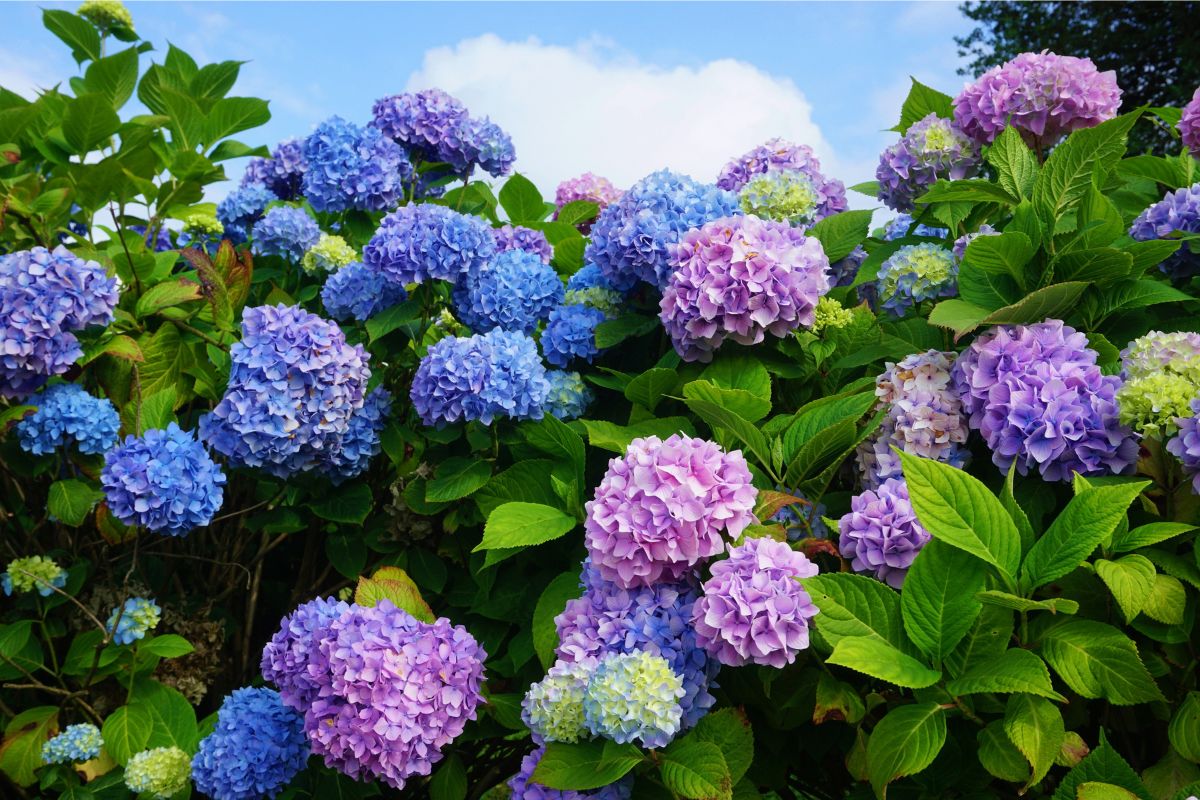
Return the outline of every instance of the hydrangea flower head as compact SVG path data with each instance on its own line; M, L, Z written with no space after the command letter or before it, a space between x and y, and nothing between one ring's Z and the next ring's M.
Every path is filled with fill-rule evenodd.
M582 417L594 399L594 395L578 372L570 372L562 370L549 370L546 375L549 387L545 403L545 410L557 418L565 421Z
M140 597L126 599L123 606L113 610L106 622L106 630L112 634L113 641L120 645L130 645L145 637L146 633L155 628L161 619L161 608L151 599Z
M553 256L553 249L543 232L520 226L516 226L507 224L493 230L498 252L502 252L515 249L530 252L540 257L542 261L548 264Z
M1184 147L1188 150L1193 157L1200 159L1200 86L1194 93L1192 99L1184 106L1179 124L1179 129Z
M183 228L177 238L179 248L190 247L203 250L214 255L224 234L224 226L218 218L215 212L197 211L185 214L182 220Z
M101 454L116 444L120 422L118 412L109 400L91 396L78 384L55 384L28 401L38 409L18 424L16 428L22 450L37 455L43 455L74 444L82 454Z
M819 197L810 176L798 171L781 171L777 170L754 176L739 192L739 201L743 212L764 219L769 219L806 227L816 221Z
M523 249L504 249L471 275L457 283L453 293L456 316L475 332L486 332L494 328L531 334L551 311L563 302L564 286L554 269L536 253Z
M915 199L939 180L957 180L972 177L982 163L978 147L953 121L938 117L936 113L931 113L922 119L912 124L898 142L886 148L881 155L876 177L879 183L879 199L895 210L905 212L912 211Z
M60 733L44 743L41 750L42 764L63 764L84 762L99 756L103 745L103 739L100 730L93 724L75 724L69 726Z
M867 251L859 244L846 256L830 265L830 273L831 285L835 287L843 287L850 286L856 278L861 266L867 257Z
M605 312L588 304L571 304L558 307L551 311L541 338L541 345L546 361L554 366L565 367L577 358L590 364L600 352L595 343L595 331L598 325L606 319Z
M881 265L877 281L878 291L884 307L898 317L902 316L911 308L925 300L941 297L952 297L958 294L957 284L958 262L951 251L931 243L902 246Z
M829 530L823 518L827 510L823 503L813 503L799 491L791 493L800 501L782 507L770 518L784 527L789 541L795 541L807 538L826 539L829 535Z
M1012 124L1032 148L1039 149L1054 144L1061 137L1074 131L1095 126L1116 116L1122 94L1117 84L1115 71L1100 72L1090 59L1057 55L1047 50L1040 53L1023 53L1002 65L988 71L966 87L954 100L954 118L965 134L981 144L990 144L1007 125Z
M868 489L851 499L851 510L839 520L839 549L843 558L849 559L855 571L869 574L895 588L901 588L908 569L931 536L918 521L909 496L906 482L902 479L889 478L874 489Z
M1190 186L1167 193L1161 201L1150 206L1135 219L1129 230L1129 236L1138 241L1175 238L1176 234L1200 234L1200 182ZM1193 248L1194 242L1185 241L1177 251L1159 265L1159 269L1174 280L1189 278L1200 272L1200 246Z
M155 748L137 753L130 758L125 768L124 779L129 790L137 794L143 794L155 800L167 800L182 791L188 786L191 770L191 757L180 748L172 746Z
M545 678L531 685L522 702L522 719L529 728L536 742L541 743L551 741L574 743L587 734L584 720L583 699L588 684L596 665L596 660L590 657L580 661L558 661L548 671Z
M827 272L829 264L820 242L786 223L745 216L718 220L688 232L671 251L672 272L660 303L660 316L677 352L686 361L710 361L713 353L727 339L746 345L760 343L768 333L781 338L800 327L812 327L817 300L830 289Z
M173 536L183 536L195 528L207 525L221 505L226 477L191 431L186 433L173 422L166 429L149 430L142 437L128 436L121 445L107 452L101 476L101 486L112 515L126 525L142 527Z
M379 272L371 269L361 262L356 261L342 267L328 276L321 292L322 303L330 316L338 320L354 319L363 323L377 313L407 300L408 295L403 285L389 281Z
M922 223L917 225L913 229L913 218L907 213L901 213L887 223L884 228L883 237L884 241L892 241L909 236L937 238L945 238L949 233L948 229L931 227Z
M119 28L123 28L133 32L134 24L130 13L124 4L118 0L84 0L76 11L78 15L86 19L98 28L105 32Z
M617 782L596 790L584 791L551 789L533 781L532 776L544 752L544 746L540 746L522 758L520 771L508 781L507 785L511 792L511 800L629 800L632 791L633 775L628 775Z
M692 614L698 642L724 665L741 666L750 663L780 668L793 662L799 652L809 647L809 620L819 612L800 580L816 575L819 569L803 554L792 550L788 544L767 538L752 538L729 550L729 557L714 564L708 581L703 584L703 594L694 604Z
M282 141L272 150L269 158L252 158L248 164L241 180L242 187L258 183L266 187L280 199L289 201L299 199L303 194L303 180L308 168L304 155L304 141L293 138Z
M682 680L665 659L645 651L630 653L611 653L602 658L591 676L583 701L587 729L594 735L606 737L620 743L637 741L648 748L664 747L680 729L682 712L679 701L684 695Z
M739 450L727 453L713 442L676 434L664 441L655 436L633 439L624 457L612 459L593 499L586 504L585 541L593 565L605 579L627 588L681 579L696 563L724 551L726 538L736 540L754 519L752 512L757 495L747 464Z
M47 597L54 593L54 589L65 586L68 575L54 560L38 555L14 559L10 561L5 572L0 575L0 586L6 596L36 590L40 596Z
M301 266L308 274L319 274L332 272L357 260L357 252L340 236L322 233L317 243L306 251L301 261Z
M556 188L555 200L556 210L553 218L558 220L558 213L563 207L572 202L583 201L596 203L599 212L618 200L622 193L606 178L586 172L577 177L562 181ZM592 223L589 222L579 226L585 234L590 231Z
M796 144L780 138L773 138L725 164L717 180L717 185L721 188L736 192L741 191L756 176L776 171L801 173L809 178L818 198L814 221L848 209L844 186L840 181L826 178L821 172L819 161L809 146Z
M254 224L262 218L268 204L281 199L263 184L248 184L232 191L217 204L217 217L222 225L225 237L236 245L246 241Z
M306 252L318 244L321 237L321 232L315 220L302 209L288 206L277 206L267 211L263 218L254 224L252 233L253 239L252 250L256 255L279 256L294 262L301 260Z
M283 619L280 628L264 648L260 666L263 678L275 684L279 690L281 702L301 713L308 708L316 697L324 677L309 668L314 664L318 644L327 637L330 624L351 608L348 604L331 597L311 600L301 605Z
M214 731L202 740L191 764L192 777L197 789L215 800L257 800L264 797L273 798L305 767L310 751L301 714L283 705L278 693L270 688L239 688L225 698L218 712L218 718Z
M423 161L447 163L460 177L467 177L477 165L492 176L504 175L511 169L515 156L510 137L497 125L486 118L472 118L460 101L439 89L431 89L385 97L374 103L372 125L388 137L398 142Z
M1200 397L1192 400L1190 407L1190 414L1176 419L1177 434L1168 441L1166 446L1168 451L1180 459L1185 474L1191 477L1193 493L1200 494Z
M960 261L964 258L967 248L972 241L981 236L989 236L998 235L1001 233L986 222L980 226L978 230L961 236L954 241L952 251L956 259Z
M1145 435L1170 434L1176 430L1175 419L1190 416L1190 402L1200 394L1200 334L1188 332L1168 333L1153 331L1132 342L1122 353L1122 377L1125 381L1116 392L1116 401L1120 411L1120 421Z
M853 311L842 306L839 302L828 296L822 296L818 301L814 311L814 318L811 328L814 333L820 333L825 330L843 328L852 323L854 319Z
M486 118L472 118L467 128L466 149L460 161L451 161L456 166L461 165L461 171L465 176L472 165L476 165L494 178L508 174L512 169L516 157L511 138L500 126Z
M413 177L413 168L404 150L373 126L360 127L335 115L322 123L303 142L303 157L308 167L303 175L303 192L312 207L319 212L334 212L356 209L367 211L380 211L392 208L403 198L405 185Z
M365 472L371 460L381 449L381 432L385 426L392 404L392 397L384 387L377 387L365 397L362 407L356 410L350 419L346 430L329 449L323 452L321 469L336 486Z
M1006 472L1015 459L1021 475L1035 467L1046 481L1070 481L1076 471L1083 476L1120 474L1135 463L1139 449L1129 429L1119 422L1115 394L1121 383L1120 377L1101 374L1097 353L1089 347L1087 337L1056 320L1026 326L999 326L977 338L955 362L953 379L972 427L979 430L992 451L994 463Z
M687 231L710 221L733 215L739 211L736 194L663 169L636 182L620 199L603 210L592 227L590 241L585 250L585 260L596 265L612 286L619 291L628 291L640 280L660 288L665 285L670 275L669 250Z
M478 272L496 252L495 240L490 227L480 218L459 213L447 207L429 204L405 205L383 218L378 230L364 249L364 262L392 282L400 285L434 279L454 281L461 277Z

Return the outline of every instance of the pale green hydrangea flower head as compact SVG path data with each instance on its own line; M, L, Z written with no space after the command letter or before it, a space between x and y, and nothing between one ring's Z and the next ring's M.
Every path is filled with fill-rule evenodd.
M624 744L638 739L644 746L654 748L665 746L680 729L682 714L680 703L685 694L681 678L664 658L644 650L626 654L609 654L599 663L588 685L584 698L585 725L593 735L606 737Z
M77 10L77 14L84 18L103 31L107 31L121 27L133 30L134 26L131 14L120 0L85 0Z
M218 236L224 233L224 227L214 212L195 211L185 215L182 220L185 231L194 235Z
M739 203L744 212L761 218L798 224L807 224L813 222L820 202L820 198L811 180L800 171L770 171L754 177L744 186L739 194Z
M1186 377L1170 372L1164 371L1127 380L1118 390L1115 397L1119 410L1120 421L1146 435L1173 434L1177 429L1175 417L1191 417L1190 403L1200 392L1200 387Z
M50 596L55 588L60 588L65 585L67 573L51 559L40 556L30 556L12 560L8 565L7 571L0 575L0 587L6 595L18 594L36 590L41 596Z
M334 271L357 260L358 254L341 236L322 233L317 243L304 254L301 265L305 272L312 274L317 274Z
M527 725L541 740L574 743L587 736L583 703L588 683L596 664L594 657L578 662L558 662L548 672L543 680L531 685L523 702L522 716Z
M590 306L599 310L610 316L618 315L624 300L623 295L615 290L597 286L581 289L571 289L566 292L564 304L569 305L581 304Z
M814 312L814 322L811 328L815 334L827 329L835 329L845 327L853 322L854 316L852 311L843 307L838 301L824 295L819 300Z
M128 788L135 793L143 793L156 800L166 800L183 790L188 784L191 772L191 757L184 751L176 747L160 747L138 753L131 757L125 769L125 781Z

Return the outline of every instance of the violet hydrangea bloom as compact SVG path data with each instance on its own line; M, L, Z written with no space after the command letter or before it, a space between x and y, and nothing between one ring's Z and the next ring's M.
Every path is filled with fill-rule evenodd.
M1190 408L1191 415L1176 419L1177 434L1168 441L1166 447L1169 452L1179 458L1183 467L1185 474L1191 477L1193 493L1200 494L1200 397L1192 401Z
M902 317L910 309L926 300L943 297L955 297L958 293L957 282L958 262L951 251L930 242L912 245L902 246L881 265L876 282L878 294L882 301L882 306L897 317Z
M536 253L522 249L502 249L494 258L457 284L453 293L455 315L475 332L485 332L495 328L530 333L564 300L564 286L554 269Z
M533 781L532 776L544 752L544 746L540 746L522 758L520 771L509 780L507 785L511 792L511 800L629 800L632 791L633 775L629 774L617 782L596 790L584 791L551 789Z
M801 173L809 179L816 196L813 221L819 220L848 209L844 186L841 181L827 178L821 173L819 161L810 147L775 138L732 160L724 166L717 180L718 187L736 192L741 191L756 176L776 171Z
M900 140L883 151L876 174L879 185L879 199L895 210L905 212L912 211L916 199L939 180L961 180L975 175L982 163L978 147L953 121L941 118L935 113L931 113L922 119L912 124Z
M752 511L757 496L746 461L739 450L727 453L713 442L676 434L664 441L655 436L633 439L622 458L613 458L592 500L586 504L585 541L593 564L604 578L627 588L680 579L699 561L724 551L726 539L736 540L754 519Z
M875 489L868 489L852 498L850 511L839 520L839 547L842 557L851 561L851 566L855 571L869 574L897 589L901 588L908 569L919 552L932 537L919 522L911 503L906 483L903 479L889 478Z
M333 597L325 598L318 597L299 606L282 620L280 628L264 648L260 664L262 677L279 688L281 702L300 712L305 711L316 697L325 676L309 667L314 664L318 644L328 636L328 629L332 622L350 609L350 605Z
M1200 182L1190 186L1167 193L1162 200L1150 206L1135 219L1129 230L1129 236L1138 241L1174 238L1177 233L1192 234L1200 233ZM1159 269L1174 280L1183 280L1200 273L1200 245L1193 248L1194 242L1185 241L1178 250L1159 265Z
M329 315L338 320L354 319L362 323L379 312L405 301L408 296L404 286L387 280L381 273L371 269L361 262L355 261L328 275L321 293L322 302Z
M994 464L1006 472L1014 460L1021 475L1035 467L1046 481L1070 481L1076 471L1084 476L1122 474L1136 462L1139 448L1130 430L1119 422L1115 394L1122 381L1118 376L1103 375L1085 336L1055 319L1033 325L996 327L975 340L954 364L953 379L973 428L979 431L992 451Z
M580 359L590 364L600 352L595 343L595 328L607 318L603 310L584 304L570 304L557 307L551 311L540 341L546 361L554 366L565 367L574 359Z
M460 101L439 89L433 88L416 92L389 96L376 101L373 107L373 126L423 160L448 164L459 177L467 177L476 165L495 177L508 173L516 159L510 136L488 118L472 118Z
M264 186L282 200L296 200L302 196L303 179L308 167L304 155L304 141L292 138L280 142L272 151L269 158L252 158L247 165L240 184L243 188L255 183Z
M523 226L507 224L493 230L498 252L502 252L515 249L530 252L540 257L542 261L548 264L553 256L553 249L544 233Z
M478 217L462 214L444 206L428 204L405 205L383 218L379 228L364 249L364 263L397 284L419 283L429 279L440 279L452 282L465 275L477 272L497 251L491 227Z
M344 433L322 454L320 469L334 485L338 485L365 472L372 458L381 452L381 434L391 410L392 402L391 394L382 387L377 387L365 396L362 407L355 410Z
M786 223L745 216L720 219L688 232L671 250L670 263L673 268L660 304L660 316L677 352L686 361L708 361L726 339L747 345L762 342L767 333L780 338L803 326L811 326L817 300L830 289L827 273L829 264L820 242Z
M140 437L129 435L121 445L107 452L101 476L101 487L112 515L126 525L143 527L172 536L183 536L195 528L207 525L221 505L226 477L191 431L186 433L173 421L167 428L150 430Z
M35 412L18 423L16 429L22 450L37 455L47 454L74 443L81 454L101 454L117 443L120 420L116 409L108 399L93 397L77 384L57 384L47 388L39 395L29 399L29 403L38 407Z
M321 237L320 229L315 220L302 209L288 206L278 206L271 209L253 226L252 233L253 240L252 250L255 255L278 256L293 262L299 262L308 250L316 245Z
M1012 124L1033 149L1043 149L1057 142L1063 135L1099 124L1116 116L1122 94L1113 71L1100 72L1090 59L1057 55L1045 49L1040 53L1023 53L1002 65L988 71L966 87L954 100L954 119L966 134L981 144L990 144L1007 125Z
M233 190L217 204L217 217L223 228L223 235L234 244L240 244L246 241L254 224L262 218L268 204L280 200L278 196L264 185L258 184L249 184Z
M403 198L406 181L412 180L413 168L402 148L371 126L363 127L334 116L319 125L303 142L303 156L308 166L303 176L303 194L315 210L336 212L352 209L380 211L392 208Z
M712 565L710 579L703 584L702 595L693 606L692 619L698 642L725 666L742 666L749 663L780 668L793 662L799 652L809 646L809 620L819 612L799 580L817 575L819 569L804 554L794 551L785 543L766 538L752 538L729 550L729 557Z
M1188 150L1193 157L1200 159L1200 86L1194 93L1192 99L1184 106L1179 124L1179 129L1184 147Z
M998 235L1001 233L986 222L980 226L978 230L961 236L956 239L953 244L952 251L956 259L960 261L964 258L967 249L971 242L977 238L983 236L989 236Z

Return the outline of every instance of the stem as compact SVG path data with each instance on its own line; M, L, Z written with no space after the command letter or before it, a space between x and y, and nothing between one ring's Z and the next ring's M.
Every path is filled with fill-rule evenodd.
M171 318L165 318L181 330L192 334L200 338L206 342L226 352L229 352L229 346L224 344L200 330L182 321Z

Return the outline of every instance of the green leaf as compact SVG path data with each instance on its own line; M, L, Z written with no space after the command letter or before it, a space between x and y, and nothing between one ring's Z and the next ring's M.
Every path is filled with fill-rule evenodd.
M101 94L85 94L71 101L68 105L62 123L63 136L78 155L86 154L111 137L120 127L121 123L108 98Z
M680 381L678 374L675 370L662 368L652 368L634 377L625 388L625 396L630 402L640 404L650 411L654 411L658 404L664 396L673 392Z
M942 678L941 672L931 668L893 646L879 639L870 637L848 637L840 640L827 660L828 664L843 666L902 687L917 689L931 686Z
M818 239L831 264L846 257L868 237L871 220L874 212L870 210L852 210L835 214L821 220L810 227L805 233Z
M1034 653L1020 648L1011 648L986 662L978 663L947 685L946 690L956 696L981 693L1011 693L1022 692L1063 702L1067 699L1053 689L1049 671L1045 663Z
M1106 624L1087 619L1069 619L1056 623L1043 634L1038 650L1055 671L1072 690L1089 699L1106 699L1116 705L1130 705L1164 699L1162 693L1143 664L1133 641L1118 630Z
M0 655L7 659L12 659L22 651L31 637L33 620L22 620L6 625L0 625Z
M174 387L168 386L157 392L142 399L140 410L142 430L165 429L171 422L175 421L174 408L176 401L176 392Z
M1064 282L1051 285L1034 291L1018 302L990 313L982 320L983 324L991 325L1002 324L1027 324L1041 321L1050 318L1066 316L1076 305L1079 297L1090 284L1084 282Z
M202 141L210 145L236 133L261 126L268 122L271 116L267 101L256 98L238 97L227 97L216 101L206 114Z
M422 596L419 588L410 576L402 569L392 566L385 566L380 568L370 577L359 576L354 595L354 602L360 606L373 607L386 598L399 608L406 610L416 618L426 622L433 622L436 616Z
M822 469L834 464L856 444L858 430L855 419L846 419L820 430L801 446L796 454L788 464L784 479L787 486L798 486L807 479L820 473Z
M933 537L973 555L992 565L1009 581L1016 572L1021 558L1020 536L1014 523L997 498L977 479L963 471L942 463L898 451L914 508L920 522Z
M765 397L744 389L734 389L721 387L706 379L687 382L683 391L685 402L690 398L699 398L721 407L751 423L757 422L770 414L771 404L769 396Z
M1087 782L1079 785L1076 796L1078 800L1137 800L1136 794L1121 787L1106 783L1096 782Z
M576 526L576 519L555 508L541 504L522 502L510 502L497 507L487 518L482 541L472 551L532 546L556 539L564 535Z
M930 324L950 329L960 336L973 330L980 325L989 312L988 308L982 307L957 298L953 298L938 303L929 314L928 320Z
M820 612L814 619L821 636L833 647L846 638L868 637L897 648L906 649L901 612L900 594L880 581L852 573L826 573L805 579L804 586Z
M982 664L986 664L1006 651L1013 632L1013 615L1009 612L999 608L985 604L975 622L953 652L946 658L944 663L947 670L951 675L960 676Z
M312 511L320 518L331 521L351 525L361 525L366 519L372 508L373 500L370 488L363 483L356 483L349 486L344 486L331 489L329 497L311 505Z
M1191 690L1177 709L1170 722L1168 729L1169 739L1174 750L1190 761L1200 763L1200 693Z
M534 184L522 175L514 173L501 188L498 196L500 205L505 211L510 221L515 224L539 222L545 218L547 212L544 200Z
M181 278L176 280L157 284L146 291L138 299L135 313L138 318L144 318L167 308L202 299L199 283Z
M1113 553L1124 553L1159 543L1196 529L1197 526L1184 523L1168 522L1157 522L1144 525L1131 529L1119 530L1114 534L1111 548Z
M1053 263L1056 277L1065 281L1083 281L1103 284L1114 282L1129 276L1133 265L1133 255L1111 247L1098 247L1069 252L1056 259Z
M76 527L82 524L98 501L103 498L103 493L83 481L76 479L65 479L53 482L49 487L47 503L49 512L52 517L69 526Z
M769 409L772 392L772 386L769 372L759 359L746 353L726 353L720 355L701 372L700 378L724 390L740 390L766 402Z
M942 118L949 119L953 117L953 100L950 96L925 85L911 77L912 85L902 107L900 122L893 130L901 134L906 133L909 127L932 113Z
M985 179L968 179L966 180L940 180L918 197L916 202L925 204L963 202L972 203L987 202L1014 205L1018 202L1018 198L1004 188Z
M1100 744L1063 778L1053 796L1054 800L1077 800L1079 787L1085 783L1099 781L1121 786L1142 800L1151 800L1151 796L1146 790L1135 772L1107 742L1102 728L1100 734Z
M163 634L142 640L138 646L139 652L158 656L169 659L184 656L194 651L194 647L184 638L176 634Z
M521 429L527 443L541 451L565 460L571 466L581 486L585 464L585 448L582 438L573 430L564 423L551 415L546 415L541 421L524 423Z
M702 741L687 737L672 744L661 753L660 771L665 787L682 798L693 798L697 800L732 800L732 784L731 775L719 746L711 742Z
M969 272L975 270L990 275L1007 276L1022 290L1026 284L1026 266L1037 249L1025 234L1018 232L1005 232L998 235L978 236L969 243L964 254L961 268Z
M641 752L634 744L619 744L610 740L592 740L570 744L558 742L548 742L544 753L531 777L533 781L552 789L580 791L601 788L619 780L644 759Z
M93 61L86 70L84 82L90 92L98 93L106 98L113 109L120 109L132 96L137 83L138 73L138 47L131 47L112 55Z
M984 604L1013 611L1023 612L1040 611L1047 611L1053 614L1061 614L1072 615L1078 612L1079 605L1078 601L1063 597L1038 600L1027 598L997 590L986 590L977 594L978 599Z
M1016 459L1008 470L1000 497L1001 503L1009 514L1017 528L1020 538L1023 553L1027 553L1034 543L1036 536L1031 524L1024 510L1016 500L1014 492L1014 481L1017 470Z
M145 749L152 733L154 725L148 709L138 703L119 707L108 716L103 724L102 733L106 750L118 764L125 765L131 756Z
M691 410L712 427L726 429L745 445L761 464L768 466L771 462L771 453L766 438L760 430L749 420L722 404L729 399L729 390L723 390L706 381L693 381L684 386L684 396L685 402ZM748 393L742 393L748 398L754 398Z
M743 777L753 761L754 753L754 736L749 720L744 711L738 708L724 708L708 714L701 718L694 731L689 737L714 744L718 747L728 768L731 781L735 784Z
M1107 289L1104 297L1106 313L1147 307L1165 303L1189 301L1195 298L1159 280L1141 279L1135 281L1123 282Z
M426 499L430 502L448 502L468 497L487 484L491 477L491 462L470 458L455 457L445 460L438 466L435 477L426 484Z
M920 703L895 707L874 727L867 745L867 762L870 781L877 797L885 798L888 784L902 777L918 774L929 766L941 750L946 741L946 723L943 711L937 703Z
M639 336L659 328L660 323L657 318L636 314L625 314L619 317L602 322L596 327L595 334L596 347L600 350L611 348L629 338Z
M468 789L468 781L466 771L458 755L452 753L436 770L429 782L430 800L465 800Z
M1033 773L1026 785L1027 789L1044 778L1059 752L1065 733L1063 719L1058 709L1046 699L1023 693L1010 695L1006 708L1003 724L1008 737L1031 765Z
M206 65L198 70L188 83L191 93L198 98L213 100L223 97L235 84L243 62L233 61L226 61Z
M989 773L999 779L1015 783L1024 783L1032 773L1025 758L1005 733L1002 720L994 720L978 733L978 757L980 762Z
M153 680L144 679L135 682L132 698L133 704L144 707L148 713L152 724L151 734L146 744L147 748L174 746L191 753L197 743L198 729L195 712L191 704L179 691Z
M254 157L269 157L270 151L264 146L253 147L232 139L224 139L209 154L209 161L216 162L237 158Z
M553 579L540 596L534 609L532 621L532 633L534 648L543 667L548 669L555 661L554 652L558 644L558 637L554 617L563 612L566 602L581 595L578 571L571 571L560 575Z
M935 663L949 654L972 626L982 607L974 595L983 589L986 572L985 564L975 557L944 542L935 540L929 542L920 552L907 573L901 598L901 606L905 629L913 643Z
M1125 153L1127 134L1140 115L1139 110L1112 119L1092 128L1076 131L1054 148L1039 174L1033 190L1033 200L1044 220L1058 219L1096 181L1099 185Z
M1139 155L1123 159L1117 163L1116 170L1119 176L1130 178L1150 180L1164 185L1167 189L1174 190L1186 185L1187 178L1179 162L1175 160L1151 155Z
M1007 126L989 147L985 157L996 169L1000 186L1012 196L1020 198L1030 198L1039 170L1036 156L1027 146L1014 126Z
M389 307L370 317L365 324L371 343L376 341L407 323L418 319L420 312L420 303L413 298L404 302Z
M43 10L43 26L71 48L74 60L80 65L87 60L100 59L101 43L99 32L92 24L76 14L63 10Z
M663 439L680 432L694 435L695 431L689 419L685 417L663 417L649 419L627 426L621 426L605 421L579 420L588 432L588 438L591 445L623 455L632 439L653 435Z
M1178 625L1183 622L1184 612L1187 599L1185 591L1180 580L1172 576L1159 574L1155 576L1154 585L1150 593L1145 600L1142 611L1148 617L1166 625Z
M568 202L559 209L556 217L557 221L571 225L575 225L595 219L599 212L599 206L596 202L582 200Z
M853 725L860 721L866 713L866 708L856 689L852 686L833 677L827 672L822 672L818 678L813 715L813 725L820 725L830 721L843 721Z
M325 554L331 564L342 576L352 579L357 579L365 567L368 554L366 545L361 536L356 533L337 532L326 536L324 543Z
M800 409L795 416L795 421L788 427L783 436L784 459L788 461L795 457L800 448L811 440L821 431L847 420L857 421L875 406L877 399L873 390L840 397L823 398Z
M1114 561L1100 559L1095 562L1096 573L1109 589L1128 623L1141 612L1144 604L1155 587L1156 568L1153 563L1143 556L1134 554L1125 556Z
M0 746L0 768L17 786L29 786L37 782L36 771L42 767L41 748L58 726L58 709L52 706L40 706L23 711L11 719L6 726L4 739Z

